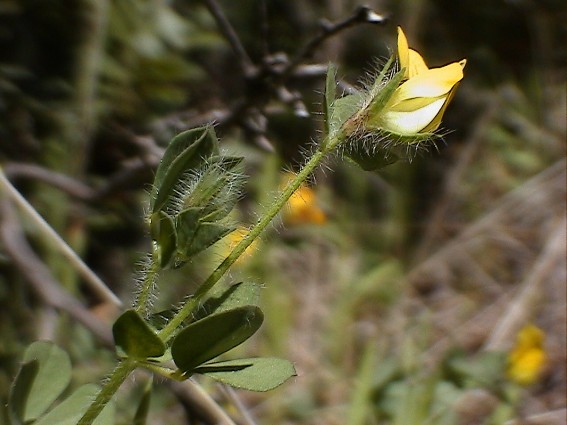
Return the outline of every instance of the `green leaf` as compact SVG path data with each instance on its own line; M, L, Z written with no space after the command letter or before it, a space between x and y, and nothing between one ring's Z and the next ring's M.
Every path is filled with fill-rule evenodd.
M205 222L206 217L201 217L204 212L203 208L194 207L188 208L179 214L176 221L177 237L178 242L177 251L182 259L186 259L204 250L234 230L234 228L223 224Z
M166 150L157 170L152 191L150 197L150 208L153 213L162 208L167 201L171 194L175 185L183 173L191 169L195 169L205 162L207 158L218 153L218 141L213 128L209 126L192 129L181 133L172 139Z
M164 354L166 347L164 343L153 330L135 310L126 310L115 322L112 330L116 346L122 350L128 356L133 358L144 359L151 357L158 357Z
M182 372L191 373L194 368L220 355L241 344L253 335L259 328L263 321L263 314L258 306L244 306L208 316L191 324L181 331L174 340L171 349L172 356L176 364Z
M177 244L177 238L173 220L169 215L162 211L159 211L159 233L157 241L159 248L159 254L160 266L165 269L170 262L174 253L175 253Z
M8 412L10 419L10 423L13 425L20 425L24 423L25 419L25 410L30 391L39 369L39 363L37 360L33 360L22 364L11 387L8 403Z
M150 377L145 386L143 394L135 414L133 422L133 425L145 425L147 422L147 418L148 416L152 389L153 379Z
M323 107L324 118L326 130L326 134L329 135L331 134L331 114L333 105L335 101L336 95L336 82L337 68L333 63L329 63L327 70L325 90L325 95Z
M448 372L455 377L455 380L461 385L468 388L472 387L481 386L487 388L496 388L502 382L504 373L506 366L506 358L505 353L488 351L479 354L473 358L463 353L455 352L447 361Z
M182 252L184 247L190 244L199 226L199 220L202 218L203 208L193 207L192 208L188 208L180 212L177 217L175 225L177 234L178 247Z
M387 81L388 82L373 93L373 96L367 109L369 123L378 127L380 126L380 118L382 110L386 105L396 90L400 85L404 77L404 72L399 71Z
M391 56L388 60L384 65L381 70L379 74L375 79L373 84L370 90L369 94L373 97L381 91L388 77L388 73L393 65L395 60L395 56Z
M373 391L373 380L375 372L378 368L378 360L377 345L372 341L367 344L359 362L358 371L354 379L354 385L350 392L350 401L346 416L346 422L350 425L365 425L370 414L369 410L372 406L371 399Z
M246 358L227 361L208 363L195 369L195 373L203 374L223 383L238 388L254 391L267 391L277 387L296 374L293 364L287 360L276 358Z
M247 306L258 305L260 300L260 294L261 286L258 284L250 282L240 282L229 287L220 293L212 296L205 301L201 307L195 314L197 320L209 315L218 313L240 307Z
M217 171L210 173L214 180L208 183L212 188L211 193L212 195L209 201L208 205L202 205L206 211L205 221L211 222L220 220L228 215L232 210L239 199L240 191L244 178L240 166L244 157L223 157L213 158L214 164L212 167L216 167Z
M32 362L37 362L37 373L30 383L29 378L32 372L26 371L27 379L26 383L32 386L27 388L28 393L25 403L25 407L23 411L23 417L26 422L35 420L49 408L49 407L65 389L69 385L71 378L71 364L68 356L66 352L51 342L43 341L39 341L31 344L25 351L23 360L24 364L28 364Z
M218 297L209 299L205 304L206 305L210 304L213 308L212 312L217 313L230 310L236 308L246 306L255 306L259 304L261 287L259 284L251 282L241 282L231 286Z
M363 93L357 93L355 94L351 94L335 100L329 118L329 128L330 136L335 135L346 121L350 118L362 107L363 99Z
M196 177L190 193L184 194L184 204L183 208L202 208L205 221L217 221L225 217L231 211L238 200L241 186L244 180L241 170L236 168L242 163L243 158L239 157L231 157L218 156L209 158L206 165L202 167L199 173L198 178Z
M98 386L92 384L88 384L80 387L68 397L33 425L75 425L86 411L96 396L99 390ZM93 425L114 425L114 403L108 403L94 422Z
M187 258L191 257L206 249L233 231L234 231L234 227L228 227L225 225L214 223L209 223L205 222L200 224L193 238L187 246L179 247L178 253Z

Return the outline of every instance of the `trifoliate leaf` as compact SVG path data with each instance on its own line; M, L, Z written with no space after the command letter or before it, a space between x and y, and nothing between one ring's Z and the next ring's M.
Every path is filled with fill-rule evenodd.
M36 360L32 360L21 365L12 385L7 406L11 425L20 425L25 423L25 413L27 401L32 388L33 383L37 375L39 368L39 362Z
M212 156L218 153L218 140L212 127L207 126L193 129L181 133L172 139L165 152L156 172L153 188L150 197L150 207L152 214L162 208L172 194L174 187L182 175L188 171L193 169L197 169L203 164Z
M159 211L159 234L157 239L157 243L159 247L159 259L161 268L166 268L171 261L176 250L177 244L177 237L173 220L169 215L162 211Z
M29 345L24 354L22 372L18 376L12 389L11 398L19 399L18 403L14 408L22 414L22 418L27 422L35 420L46 411L49 407L65 389L69 385L71 378L71 365L68 354L51 342L39 341ZM19 397L27 392L27 396L23 400ZM35 376L32 370L36 370Z
M112 329L116 346L124 352L129 357L143 359L154 357L158 357L164 354L166 347L164 343L153 330L135 310L127 310L115 322Z
M93 384L88 384L80 387L68 397L34 424L35 425L75 425L87 410L99 391L99 387ZM114 412L115 410L113 402L109 402L101 412L92 425L114 425Z
M225 384L238 388L254 391L264 392L276 388L292 376L296 376L296 372L292 363L285 359L273 358L246 358L219 362L212 362L196 368L194 372L208 376Z
M171 347L171 353L176 364L182 372L191 373L194 368L228 351L250 338L259 328L263 321L263 314L258 306L245 306L208 316L189 325L176 336Z
M251 305L259 305L261 285L251 282L240 282L227 288L220 293L212 296L205 301L199 310L195 313L195 317L199 319L209 315L218 313L240 307Z
M341 128L343 124L357 112L361 107L363 100L363 93L357 93L355 94L351 94L335 100L332 106L329 118L329 128L330 136L334 136Z

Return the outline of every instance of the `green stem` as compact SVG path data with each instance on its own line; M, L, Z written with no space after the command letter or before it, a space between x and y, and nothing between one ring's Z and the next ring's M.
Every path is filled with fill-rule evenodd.
M160 338L164 341L166 341L175 335L177 329L189 316L199 304L202 299L221 278L233 264L262 232L283 207L291 196L308 177L321 162L327 154L333 150L342 140L339 134L328 141L328 143L322 143L323 149L317 150L305 165L295 177L280 194L274 203L244 238L239 242L225 259L212 273L198 289L193 296L189 299L169 322L159 333Z
M116 367L94 400L79 421L77 425L91 425L96 419L105 406L107 405L113 396L128 376L137 366L137 362L132 359L125 359Z
M150 301L154 287L156 279L160 269L159 263L156 256L155 251L151 258L151 263L145 274L143 282L135 302L134 308L137 313L144 314L150 310Z

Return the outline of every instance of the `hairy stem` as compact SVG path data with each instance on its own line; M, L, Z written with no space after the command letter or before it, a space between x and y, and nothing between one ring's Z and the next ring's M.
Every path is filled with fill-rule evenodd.
M77 425L91 425L95 420L103 409L109 402L118 389L129 375L137 366L136 360L130 359L125 359L119 363L97 395L95 399L81 418Z
M342 140L341 135L337 135L325 143L320 144L325 147L317 150L296 176L279 195L275 201L266 212L244 238L235 246L231 252L225 259L211 274L198 289L195 293L182 307L175 316L159 333L160 338L164 341L166 341L175 335L178 328L189 316L199 304L203 298L220 279L251 244L262 232L283 207L292 195L309 176L321 162L327 154L333 150Z
M151 257L151 263L145 272L142 284L137 297L136 298L134 308L136 312L145 315L150 312L151 303L151 299L154 289L155 284L160 268L155 252Z

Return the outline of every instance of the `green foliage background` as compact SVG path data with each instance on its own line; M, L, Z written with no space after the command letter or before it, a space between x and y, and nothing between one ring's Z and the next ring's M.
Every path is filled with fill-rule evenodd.
M358 24L325 41L301 65L322 64L283 78L275 73L256 79L244 76L236 55L202 1L116 0L67 2L63 0L3 0L0 4L0 165L29 201L127 304L133 297L135 285L131 272L150 243L143 220L150 183L166 142L181 130L214 121L225 149L245 157L250 180L237 219L251 223L277 190L280 168L295 168L321 130L320 117L325 63L336 62L342 87L359 85L395 48L395 25L402 25L413 46L434 66L467 57L466 75L444 119L447 134L436 152L388 168L380 174L364 172L341 160L316 175L316 190L329 221L323 226L284 227L278 222L235 275L265 283L262 296L266 322L254 343L242 348L249 355L284 356L295 362L300 377L268 395L241 394L260 424L491 423L565 408L565 242L553 238L565 231L566 46L565 5L563 1L483 1L415 0L370 2L374 10L390 17L385 25ZM0 245L0 399L5 400L24 348L35 339L51 339L70 352L74 366L73 385L96 381L108 371L113 354L84 328L43 301ZM352 14L357 2L334 0L322 2L250 1L220 3L254 64L282 62L282 52L290 59L319 32L319 20L339 21ZM473 382L493 365L482 356L491 348L503 352L511 346L514 327L532 320L546 331L550 363L542 382L524 391L520 408L494 390L484 394L488 413L476 419L470 411L473 402L462 398L470 388L494 389L503 383ZM23 220L30 244L60 284L110 325L118 313L100 302L65 260ZM222 255L214 248L181 271L171 272L155 308L166 308L191 290L191 283L218 262ZM153 398L151 414L157 423L181 423L191 415L163 385ZM135 388L116 403L122 423L127 423L142 388ZM471 360L467 369L451 367L461 359ZM308 116L298 113L298 98L307 107ZM283 86L293 94L291 100L279 94Z

